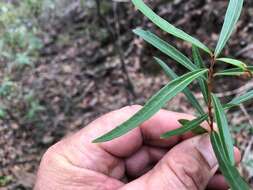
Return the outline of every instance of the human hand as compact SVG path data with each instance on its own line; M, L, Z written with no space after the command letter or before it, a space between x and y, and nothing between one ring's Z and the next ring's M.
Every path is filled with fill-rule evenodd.
M163 110L160 111L150 119L137 128L125 135L109 142L98 144L91 143L92 140L116 127L131 116L140 109L140 106L129 106L109 113L99 118L75 134L67 137L50 148L43 157L40 165L34 190L117 190L137 190L141 189L150 190L158 189L175 190L200 190L209 189L224 190L228 188L222 175L216 173L218 167L217 162L211 146L210 140L208 135L194 136L190 133L164 140L159 138L161 134L179 127L178 119L191 119L194 117L184 114L171 112ZM235 155L237 162L241 159L239 151L235 149Z

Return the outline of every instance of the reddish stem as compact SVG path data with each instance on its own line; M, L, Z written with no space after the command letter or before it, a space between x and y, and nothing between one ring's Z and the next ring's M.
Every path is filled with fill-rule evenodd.
M212 56L211 59L211 63L208 73L208 82L207 80L208 86L208 107L209 123L211 131L215 130L214 129L214 120L212 108L213 108L212 103L212 101L211 94L213 90L213 84L214 74L214 70L215 60L216 62L215 56Z

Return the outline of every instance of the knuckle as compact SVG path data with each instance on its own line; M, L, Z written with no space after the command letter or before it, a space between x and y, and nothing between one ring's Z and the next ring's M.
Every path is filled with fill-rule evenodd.
M178 156L178 155L173 157L167 161L167 164L169 168L174 174L186 189L193 190L198 190L201 185L202 182L203 184L204 176L203 178L203 173L201 165L197 163L192 159L188 156L186 155Z
M185 173L188 177L192 179L192 182L194 182L196 186L200 186L205 180L205 178L203 174L203 169L201 165L197 163L193 164L191 164L191 165L187 167L186 165L183 169Z
M57 144L56 144L52 146L44 153L44 155L42 157L41 163L43 164L50 165L54 165L56 161L55 159L56 157L56 153L57 155L56 151L57 147L56 149Z

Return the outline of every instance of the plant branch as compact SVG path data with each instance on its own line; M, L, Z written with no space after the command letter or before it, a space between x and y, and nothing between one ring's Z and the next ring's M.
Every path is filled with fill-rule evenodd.
M113 5L114 20L115 26L115 33L116 41L115 43L117 48L116 50L119 56L122 70L125 75L126 79L127 85L128 90L130 91L133 97L136 97L136 92L135 94L134 86L132 82L128 73L128 72L125 61L124 60L124 54L122 48L122 42L120 36L120 26L118 14L117 2L114 2Z
M114 26L111 26L109 22L107 20L101 13L101 7L100 0L96 0L96 4L97 14L98 17L100 22L105 25L108 31L112 38L114 44L115 50L119 57L121 66L121 69L124 75L124 77L126 81L126 87L132 97L128 97L128 102L131 103L132 101L131 99L136 97L136 95L133 83L132 82L128 73L128 72L125 61L124 60L124 56L122 48L122 42L120 38L120 25L119 23L117 2L113 2L113 12Z
M213 109L212 102L212 95L211 95L213 90L213 86L214 72L214 66L216 61L215 56L212 56L211 59L211 64L209 68L208 75L208 82L207 80L208 86L208 109L209 123L211 131L215 130L214 129L214 119L213 112L212 107Z

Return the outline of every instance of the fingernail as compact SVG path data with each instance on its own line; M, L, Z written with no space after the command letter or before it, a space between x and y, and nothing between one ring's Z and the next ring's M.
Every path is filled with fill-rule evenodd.
M196 148L197 148L202 155L205 159L209 165L211 169L212 168L213 168L218 165L216 157L211 144L210 138L208 134L206 134L202 136L199 140L199 142Z

